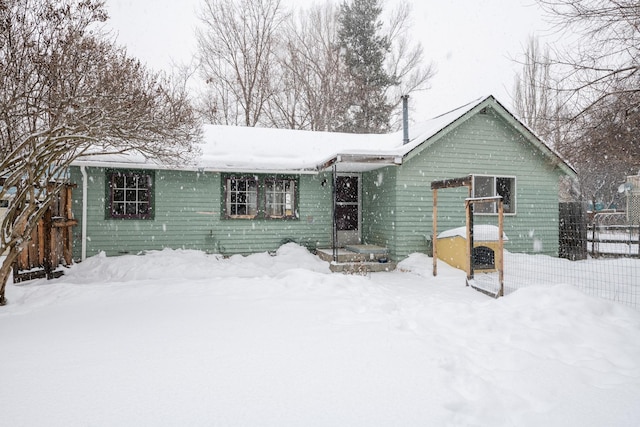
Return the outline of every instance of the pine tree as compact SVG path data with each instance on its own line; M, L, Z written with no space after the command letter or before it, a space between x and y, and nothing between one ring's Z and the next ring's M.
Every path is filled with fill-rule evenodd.
M338 20L339 24L339 40L344 62L346 67L348 83L347 88L348 102L345 108L341 131L356 133L376 133L388 131L392 107L387 101L386 96L387 89L396 84L396 79L385 71L384 66L385 55L390 51L390 43L387 37L381 35L382 23L379 19L382 9L378 4L378 0L352 0L351 4L344 2L341 6Z

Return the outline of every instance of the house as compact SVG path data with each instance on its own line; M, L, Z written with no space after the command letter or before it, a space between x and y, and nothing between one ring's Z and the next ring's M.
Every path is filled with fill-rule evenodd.
M133 155L87 157L73 162L70 176L77 187L74 191L74 214L80 225L75 229L74 255L77 260L104 251L108 256L166 248L186 248L231 255L276 250L283 242L294 241L311 249L341 247L362 243L384 248L385 256L396 262L415 252L427 252L430 246L433 202L430 186L431 181L472 175L474 196L503 195L505 211L504 231L510 237L507 250L527 253L545 247L545 253L558 254L558 235L543 237L547 241L532 243L529 232L540 224L558 223L558 190L560 178L575 177L575 171L491 95L399 132L381 135L366 135L225 126L206 126L202 154L194 164L175 167ZM439 229L455 228L465 224L464 201L469 195L463 188L443 192L438 203ZM487 220L495 219L496 214L489 205L483 213ZM528 209L534 205L538 207L533 215Z

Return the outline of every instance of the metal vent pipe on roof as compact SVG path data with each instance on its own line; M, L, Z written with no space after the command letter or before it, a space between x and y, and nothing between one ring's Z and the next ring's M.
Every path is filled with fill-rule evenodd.
M408 101L409 95L401 95L402 103L402 115L403 137L403 144L407 144L409 141L408 117Z

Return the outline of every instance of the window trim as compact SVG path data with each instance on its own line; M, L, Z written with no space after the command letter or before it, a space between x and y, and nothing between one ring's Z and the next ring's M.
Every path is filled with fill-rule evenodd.
M298 220L299 194L299 177L290 175L275 175L237 174L224 174L221 181L222 193L222 205L221 214L222 219L233 220L282 220ZM249 215L230 215L230 198L229 187L231 179L250 179L256 182L256 213ZM290 214L280 215L271 215L268 213L267 198L267 183L277 181L289 182L293 184L292 206Z
M224 177L223 181L224 183L224 217L228 219L256 219L259 215L259 196L260 192L259 185L259 180L257 176L253 175L229 175ZM255 199L255 214L231 214L230 212L232 193L230 186L232 180L243 181L254 181L256 190ZM246 207L250 205L245 203Z
M263 194L264 200L264 209L263 211L265 219L273 219L277 220L290 219L295 219L297 216L297 202L298 182L295 178L280 176L266 176L262 181ZM267 187L269 183L275 183L278 182L293 184L293 188L291 191L284 190L283 193L286 197L290 191L292 192L290 201L291 205L290 214L286 213L286 206L287 202L285 200L285 212L283 215L273 215L269 214L268 195Z
M508 179L512 181L511 196L511 202L512 208L507 211L506 207L504 210L504 215L512 216L517 214L517 177L508 175L499 175L477 174L472 174L472 193L473 197L481 197L487 195L482 195L480 196L476 194L476 177L489 178L493 178L493 194L488 196L498 196L497 191L497 179ZM473 212L477 215L498 215L496 204L493 202L493 212Z
M154 171L150 170L122 169L107 169L105 175L105 190L106 194L105 199L105 216L107 220L150 220L154 219L155 210L154 199L154 186L155 176ZM114 188L112 184L115 176L119 175L130 176L143 176L147 177L148 183L146 190L148 201L148 213L122 214L116 214L114 211ZM136 186L135 191L140 191L140 187Z

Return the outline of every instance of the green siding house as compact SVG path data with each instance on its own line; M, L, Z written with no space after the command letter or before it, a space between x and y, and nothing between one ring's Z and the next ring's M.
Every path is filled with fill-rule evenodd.
M343 247L350 244L368 244L387 248L390 260L399 261L414 252L428 252L431 238L433 202L430 182L472 175L474 196L503 195L505 209L504 228L509 238L506 250L518 252L535 251L528 231L540 224L558 223L558 195L560 178L575 176L575 171L508 111L494 97L488 96L398 133L382 135L360 135L290 130L205 125L201 156L192 164L180 166L161 164L135 155L97 156L78 159L71 168L71 181L78 185L74 192L74 214L79 223L74 232L74 258L81 259L101 252L114 255L169 248L195 249L226 255L273 251L285 242L294 241L311 249ZM465 224L464 200L469 196L467 188L442 191L438 200L438 230L458 227ZM542 243L546 253L557 254L559 238L547 235ZM496 215L489 205L479 218L491 224Z

